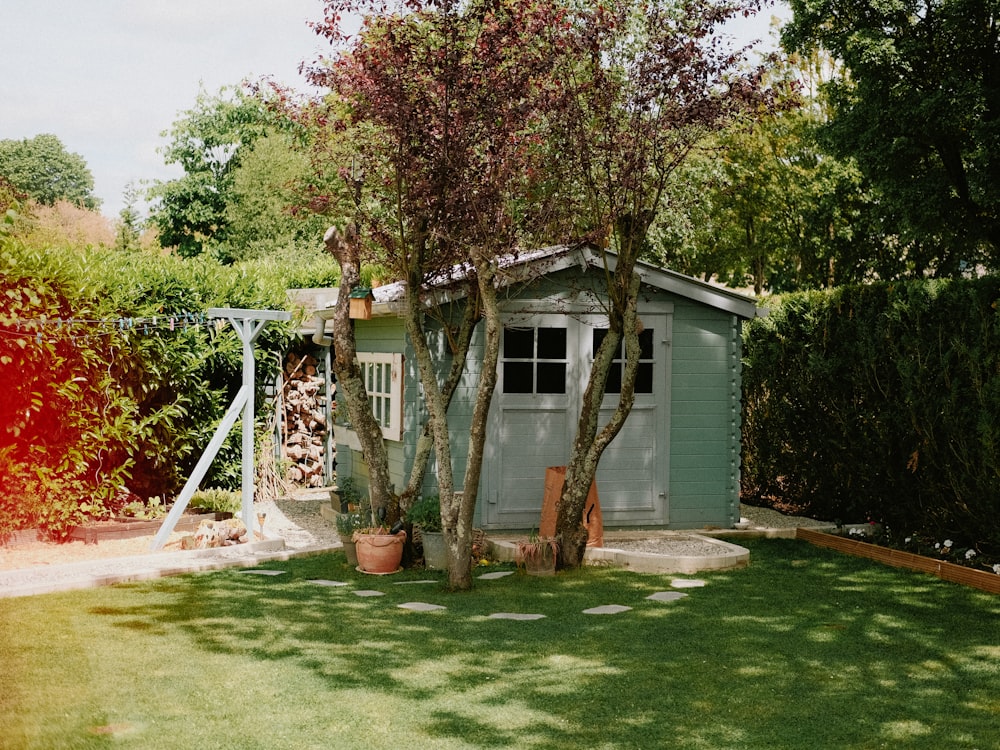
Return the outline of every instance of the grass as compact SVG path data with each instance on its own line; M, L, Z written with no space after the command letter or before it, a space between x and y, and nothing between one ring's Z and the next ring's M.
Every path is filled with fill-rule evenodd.
M894 748L998 748L1000 740L1000 597L787 540L752 541L750 568L700 575L708 584L676 602L651 602L646 596L669 588L671 577L593 568L545 579L517 575L478 583L474 593L447 594L439 584L393 585L398 581L444 577L413 570L382 579L355 573L338 553L274 564L288 573L271 577L224 571L86 591L0 601L0 747L7 748L584 748ZM634 607L621 615L582 615L583 608L613 603ZM486 618L499 611L544 613L545 619L524 622ZM446 605L446 610L413 613L395 605L416 600ZM312 577L348 581L351 587L331 588L308 583ZM382 590L386 596L362 599L351 592L361 587Z

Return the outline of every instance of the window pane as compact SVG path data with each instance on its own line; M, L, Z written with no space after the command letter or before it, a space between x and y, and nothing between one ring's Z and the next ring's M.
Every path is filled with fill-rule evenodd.
M635 393L650 394L653 392L653 363L640 363L636 378Z
M532 363L513 362L505 362L503 365L503 393L533 393L533 367Z
M534 355L534 330L530 329L504 328L503 354L505 359L531 359Z
M565 393L566 389L566 363L558 363L540 362L537 366L537 375L538 381L536 393L559 394Z
M603 340L608 333L608 329L594 329L593 334L593 346L592 357L595 356L598 349ZM614 359L620 360L622 357L622 351L621 342L619 342L614 355Z
M653 329L645 329L639 334L640 352L640 359L654 359L653 350Z
M565 328L538 328L538 345L537 358L549 360L562 360L566 359L566 355L567 333Z
M605 393L620 393L621 389L621 365L617 362L613 362L609 370L606 382Z

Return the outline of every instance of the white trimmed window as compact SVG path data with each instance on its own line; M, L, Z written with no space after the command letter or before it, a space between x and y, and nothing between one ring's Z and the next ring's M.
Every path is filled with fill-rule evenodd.
M399 353L382 353L358 352L357 358L361 368L364 382L371 404L372 412L382 429L382 434L387 440L401 441L403 404L402 397L402 373L403 355Z

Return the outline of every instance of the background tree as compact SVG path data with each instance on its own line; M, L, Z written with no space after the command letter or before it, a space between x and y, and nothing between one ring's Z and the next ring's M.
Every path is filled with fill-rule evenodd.
M1000 5L994 0L893 0L881 3L834 0L790 0L794 16L781 35L787 49L807 53L823 47L844 63L844 71L829 86L834 115L824 132L836 154L853 157L874 190L888 234L898 234L897 246L914 275L952 276L980 262L995 269L1000 263L1000 150L996 147L1000 136L1000 27L997 15Z
M185 173L177 179L155 183L151 189L151 222L158 230L163 247L176 247L181 256L192 257L210 250L226 263L258 256L311 234L309 245L318 250L321 230L317 225L301 227L282 200L288 195L288 186L304 163L291 144L290 123L265 101L269 89L257 88L256 95L238 88L224 87L215 97L200 91L195 105L164 134L172 140L163 150L166 163L179 165Z
M100 201L93 195L94 179L82 156L67 151L57 136L50 134L40 134L33 138L20 140L0 140L0 174L14 187L39 203L52 206L60 199L91 210L99 209Z

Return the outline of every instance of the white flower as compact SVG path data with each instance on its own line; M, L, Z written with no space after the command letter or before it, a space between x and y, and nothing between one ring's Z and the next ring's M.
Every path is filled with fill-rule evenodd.
M948 539L947 538L944 542L944 546L947 548L951 548L953 544L952 540Z
M940 549L940 543L935 543L934 548L936 549Z
M996 574L1000 575L1000 563L998 563L993 565L993 570Z
M968 549L965 554L965 558L968 560L972 558L976 555L976 551L973 549Z
M906 537L905 539L905 543L909 544L911 542L912 538L913 537Z

